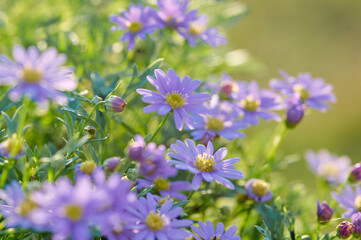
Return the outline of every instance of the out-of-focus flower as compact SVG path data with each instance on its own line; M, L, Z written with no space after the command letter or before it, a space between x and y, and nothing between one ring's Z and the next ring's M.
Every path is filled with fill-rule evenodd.
M341 215L345 218L348 218L352 216L352 215L361 211L361 186L356 186L354 191L350 185L346 185L344 189L338 194L336 192L332 192L332 196L341 206L343 208L347 211L345 212Z
M361 213L359 212L357 213L353 215L352 214L351 221L352 223L355 227L353 234L354 237L356 238L360 238L361 236Z
M154 92L146 89L137 89L138 93L144 96L142 100L147 103L151 103L152 105L147 106L142 110L146 113L158 111L158 114L164 115L173 110L174 119L177 130L183 130L183 121L189 129L193 129L194 127L191 119L188 113L199 114L208 114L208 109L198 103L209 101L211 97L206 93L193 93L202 83L198 80L192 81L189 76L184 77L182 81L173 69L169 69L167 75L159 69L156 69L155 72L156 80L150 76L147 77L148 81L161 93Z
M210 45L215 48L221 45L227 44L227 39L220 35L219 34L217 29L215 28L207 28L207 25L208 19L206 15L202 15L195 20L191 22L190 21L189 28L187 28L184 32L182 31L181 33L184 38L188 40L189 45L193 47L197 44L197 39L199 39Z
M128 11L122 11L120 16L113 13L110 17L110 21L118 25L111 28L112 31L119 30L127 30L127 32L123 34L119 41L123 42L128 41L127 47L128 51L134 49L135 45L135 38L137 37L141 39L141 40L145 40L147 34L153 33L156 28L158 28L157 24L154 18L155 12L152 8L146 6L130 4Z
M314 173L318 176L325 179L328 183L335 184L342 183L346 181L349 173L350 165L350 159L346 156L339 156L330 153L326 150L321 150L317 153L312 151L308 151L304 154L308 164Z
M279 91L283 94L287 96L297 96L308 106L316 109L322 112L324 112L330 107L328 102L336 102L336 98L332 91L333 91L332 85L326 84L322 78L317 78L313 79L310 73L301 73L296 77L289 76L286 72L282 71L281 70L281 74L284 80L276 79L272 79L270 83L271 88Z
M5 224L6 228L16 227L29 228L33 228L37 230L43 230L48 222L48 218L46 213L40 209L37 203L33 200L31 195L26 196L18 182L14 181L11 184L0 190L0 214L6 219Z
M332 217L334 210L331 208L330 207L326 201L325 201L321 204L319 200L317 200L317 213L318 221L321 223L327 223Z
M183 1L179 0L158 0L157 3L159 10L156 15L156 19L159 25L164 28L165 27L169 28L174 29L180 33L184 31L189 27L190 22L195 20L197 17L197 10L192 10L187 13L187 9L189 2L188 0Z
M92 176L96 170L97 171L103 169L103 167L101 166L97 166L95 162L92 160L85 160L87 161L83 161L83 162L76 165L75 166L75 171L76 177L78 177L86 175Z
M176 175L177 169L171 166L169 161L165 157L166 147L162 145L157 146L155 143L146 144L143 138L138 134L135 138L135 143L130 144L129 149L129 155L131 158L140 162L139 173L148 179L153 180L160 176L166 178L171 177Z
M271 191L270 190L270 184L262 180L258 179L250 179L246 184L246 189L248 196L257 202L264 202L269 201L272 197L273 196Z
M178 219L179 215L183 212L181 207L173 207L173 201L169 200L165 201L158 210L157 206L158 204L155 197L148 193L146 198L142 197L139 200L139 206L132 208L130 207L126 209L132 216L138 222L132 226L138 233L135 239L140 240L153 240L157 239L172 240L182 240L190 235L186 230L180 229L183 227L187 227L193 224L191 220L182 219Z
M237 102L236 106L240 113L240 116L243 112L243 117L244 121L254 125L258 125L258 117L266 121L272 120L279 121L281 120L280 116L271 111L274 110L278 110L284 107L281 103L281 97L277 94L272 91L264 89L260 89L256 81L252 81L249 83L240 82L239 90L235 96Z
M342 239L346 239L350 237L354 231L355 227L353 224L347 221L342 221L336 228L337 236Z
M23 141L16 135L18 134L11 134L13 135L0 144L0 154L2 157L18 159L25 154L24 150Z
M75 90L77 86L77 82L74 77L73 71L71 68L62 66L66 59L65 55L61 54L58 54L56 48L50 48L41 54L39 52L36 47L29 47L27 51L21 46L15 46L13 49L13 54L14 62L4 56L0 55L0 85L10 85L14 86L10 91L9 96L12 101L18 101L24 96L26 96L37 102L41 107L46 107L49 99L57 103L57 104L64 105L68 102L67 97L59 91L68 91Z
M357 181L361 180L361 163L358 163L354 165L353 164L350 175L349 179L353 181Z
M243 173L236 169L236 168L233 164L241 160L239 158L223 159L227 154L227 148L221 148L214 153L213 144L209 141L207 147L201 144L195 146L193 140L187 139L186 144L179 140L177 140L177 144L172 144L171 149L175 152L167 154L171 157L178 160L171 160L170 162L174 164L176 168L189 171L195 175L192 182L192 187L194 190L199 189L203 180L210 182L215 180L229 189L234 189L234 185L226 178L235 179L239 179L243 178Z
M225 231L223 223L221 222L218 223L216 229L214 227L211 221L206 221L206 224L202 223L204 222L199 221L198 224L199 224L199 228L198 228L194 225L190 226L194 232L195 233L192 233L193 237L197 240L208 240L212 239L229 240L241 240L240 236L236 236L237 228L235 225L231 226L227 231Z
M152 181L144 179L138 179L136 180L138 188L140 189L148 187L153 184L154 184L156 190L158 190L160 194L164 198L168 196L173 197L181 201L186 200L187 196L179 192L180 191L189 191L191 190L191 186L189 182L185 181L170 181L167 179L160 177L158 177Z
M125 100L123 98L116 96L110 96L106 101L106 105L111 111L116 112L123 112L127 104Z
M194 140L199 140L203 138L208 134L208 136L218 136L223 137L229 140L233 140L235 138L242 138L246 136L238 130L248 128L249 124L242 120L236 119L238 118L238 114L234 112L229 113L225 111L221 108L218 96L214 95L211 100L210 104L206 105L209 109L210 113L205 115L201 115L194 117L194 126L195 130L191 134Z
M110 172L114 172L117 168L121 161L120 157L112 157L107 159L106 159L104 163L105 169Z
M226 73L222 73L220 79L216 79L218 83L207 83L205 84L205 88L210 88L208 89L212 90L212 94L218 94L221 100L226 100L233 99L236 95L239 90L239 84L246 83L244 82L238 81L234 81L231 76ZM219 81L221 81L220 83L219 85Z
M296 126L303 118L306 106L306 105L302 103L299 98L295 97L297 98L290 98L288 102L288 105L286 113L286 125L290 128L292 128Z

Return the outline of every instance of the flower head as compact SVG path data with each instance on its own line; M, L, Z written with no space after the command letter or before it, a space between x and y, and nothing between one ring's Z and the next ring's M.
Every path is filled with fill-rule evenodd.
M348 175L350 166L350 159L345 156L339 156L330 153L326 150L321 150L317 153L312 151L307 151L305 155L308 164L314 173L320 177L325 179L328 182L332 184L342 183L347 180Z
M344 189L338 194L334 192L332 192L332 196L341 206L343 208L347 211L345 212L341 215L345 218L348 218L352 216L352 215L361 211L361 186L356 186L355 188L355 192L353 189L350 185L346 185Z
M266 121L271 120L279 121L282 119L275 113L271 110L278 110L283 107L281 103L281 97L277 94L269 90L264 89L260 89L256 81L253 81L248 84L241 82L239 83L240 85L238 93L234 96L237 102L236 106L240 113L245 115L243 117L244 121L254 125L258 125L258 117Z
M327 223L332 217L334 210L331 208L330 207L326 201L325 201L321 204L319 200L317 200L317 213L318 221L321 223Z
M128 11L122 11L120 16L114 14L110 16L110 21L118 26L113 26L111 30L113 31L118 30L126 30L127 32L123 34L119 41L123 42L128 41L127 47L128 51L134 49L135 43L135 38L138 37L142 40L146 40L146 35L154 32L157 27L154 17L155 12L152 8L139 5L130 4Z
M317 109L322 112L324 112L330 107L328 102L336 102L336 98L332 91L333 91L333 87L330 85L325 83L323 79L319 78L313 79L309 73L301 73L296 77L289 76L286 72L282 71L281 70L281 74L285 80L276 79L272 79L270 83L271 88L279 91L283 94L287 96L297 96L309 107Z
M59 91L68 91L75 90L77 86L77 83L74 77L73 71L71 68L62 66L66 59L65 55L61 54L58 54L56 48L50 48L41 54L39 52L35 47L29 47L27 51L21 46L15 46L13 49L13 57L15 61L13 62L5 56L0 56L0 85L10 85L14 86L10 91L9 96L12 101L18 101L24 96L26 96L37 102L40 106L46 107L49 99L57 103L57 104L64 105L68 102L67 97Z
M264 202L269 201L272 197L273 196L271 191L270 190L270 184L262 180L258 179L251 179L247 182L246 186L246 189L248 196L257 202Z
M0 144L0 156L8 158L11 158L18 159L25 154L24 150L24 146L22 140L16 135L18 134L11 134L13 135Z
M350 176L349 178L353 181L357 181L361 180L361 163L356 163L358 164L353 165L351 171Z
M235 179L239 179L243 178L243 173L236 169L236 168L233 164L241 160L239 158L223 159L227 154L227 148L221 148L214 153L213 144L209 141L207 147L201 144L195 146L194 142L187 138L186 144L181 141L177 140L177 144L172 144L171 149L175 152L167 154L171 157L178 160L171 160L171 163L175 164L176 168L189 171L195 175L192 182L192 188L195 190L201 186L203 179L208 182L215 180L229 189L234 189L234 185L226 178Z
M138 93L144 96L142 100L147 103L151 103L152 105L147 106L142 110L146 113L158 111L159 114L164 115L168 113L172 110L174 115L174 119L177 130L183 130L183 123L184 121L188 128L193 129L194 127L191 119L187 113L200 114L204 114L208 113L208 109L197 103L201 103L210 100L209 94L205 93L193 93L202 83L198 80L192 81L188 75L182 81L173 69L169 69L168 76L158 68L155 72L156 79L150 76L147 77L148 81L161 93L154 92L146 89L137 89Z
M194 47L197 43L197 39L199 39L210 45L215 48L219 46L220 45L227 44L227 39L220 35L219 34L217 29L215 28L207 28L207 25L208 19L206 15L202 15L190 23L188 28L184 31L181 32L182 36L188 40L190 46Z
M106 105L108 106L111 111L116 112L123 112L127 104L125 100L123 98L116 96L110 96L106 101Z
M188 0L158 0L157 3L159 9L156 19L158 23L161 27L166 27L174 29L180 33L186 30L191 22L197 18L197 10L192 10L188 12L187 9L189 2Z
M103 166L97 166L97 164L92 160L85 160L87 161L83 161L83 162L76 165L75 166L75 173L76 177L85 176L85 175L92 176L93 176L96 171L99 171L103 169Z
M336 228L337 236L342 239L346 239L350 237L354 231L355 227L353 224L347 221L342 221Z
M136 239L141 240L145 239L150 240L160 239L169 240L182 240L190 234L186 230L180 229L183 227L187 227L192 224L192 220L177 219L182 212L182 207L173 207L173 200L167 200L157 209L158 204L155 197L151 194L147 194L147 198L141 197L138 202L139 206L132 208L127 208L127 210L132 216L136 221L137 223L131 226L138 232Z
M225 231L223 223L219 222L217 225L216 230L214 227L211 221L206 221L206 224L202 223L204 222L199 221L198 224L199 224L199 228L198 228L194 225L191 226L192 230L194 231L193 236L196 240L210 240L214 239L227 240L241 240L240 236L236 236L237 228L235 225L231 226L227 231Z
M222 109L217 95L213 95L210 104L206 105L209 109L209 114L201 115L194 117L194 122L195 130L191 134L195 140L199 140L207 136L218 136L223 137L229 140L233 140L235 138L243 138L245 135L238 130L248 128L249 124L243 121L238 119L238 114L234 112L228 112Z

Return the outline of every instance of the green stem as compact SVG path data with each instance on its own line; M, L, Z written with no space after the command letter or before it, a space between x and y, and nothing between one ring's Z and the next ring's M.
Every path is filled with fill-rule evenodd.
M241 237L244 230L245 229L248 222L249 218L251 214L251 212L253 208L253 206L249 207L251 208L248 208L246 215L247 213L247 215L244 222L243 227L240 226L240 234L239 234Z
M106 103L103 101L101 101L97 103L93 108L91 112L86 120L83 125L79 133L79 139L83 134L84 130L86 126L97 109L101 104Z
M195 192L195 190L192 190L189 194L187 198L187 200L190 200L191 199Z
M5 184L9 171L8 165L6 165L8 164L4 165L3 172L2 170L0 181L0 188L3 188Z
M282 123L282 124L277 127L271 141L271 145L269 149L269 151L267 155L267 162L269 163L273 162L278 149L279 149L280 145L286 137L289 130L286 125Z
M110 136L111 126L110 118L109 118L107 113L105 112L104 111L104 115L106 119L106 131L109 136L108 138L103 141L105 141L104 144L103 156L102 157L101 162L103 165L103 163L105 159L105 155L106 155L109 143Z
M30 99L28 97L24 97L23 99L23 103L22 108L20 111L19 116L17 130L17 135L20 136L22 135L22 132L24 128L27 114L30 103Z
M170 114L170 111L164 118L161 122L158 127L149 139L146 140L146 143L152 142L163 126L168 118Z

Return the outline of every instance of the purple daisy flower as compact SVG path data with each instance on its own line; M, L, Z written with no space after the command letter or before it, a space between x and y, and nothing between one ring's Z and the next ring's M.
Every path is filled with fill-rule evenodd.
M361 211L361 186L356 186L354 191L350 185L346 185L344 189L338 194L335 192L331 192L332 196L341 206L343 208L347 211L342 214L343 218L348 218L352 216L352 215Z
M270 184L262 180L258 179L250 179L246 184L246 189L248 196L252 199L257 202L265 202L270 200L271 199L273 195L271 191L270 190Z
M217 29L215 28L207 28L208 17L206 15L202 15L195 20L193 21L189 24L189 28L185 31L181 33L184 38L188 40L189 45L193 47L197 44L197 39L199 39L210 45L215 48L221 45L227 44L227 39L220 35L219 34Z
M25 155L25 151L22 140L17 137L17 134L14 134L6 140L0 144L0 156L8 158L18 159L24 155Z
M154 92L146 89L137 89L138 93L144 96L142 100L147 103L151 103L152 105L147 106L142 110L146 113L158 111L159 115L164 115L173 110L175 124L177 129L181 131L183 128L183 120L188 128L193 129L193 123L188 113L200 114L204 114L208 113L208 109L198 103L206 102L210 100L210 95L206 93L193 93L202 83L198 80L192 81L188 75L182 81L173 69L169 69L167 75L159 69L155 69L155 73L156 79L150 76L147 77L148 81L161 93Z
M40 54L36 47L29 47L27 51L21 46L15 46L13 49L13 57L15 61L14 63L7 57L0 55L0 85L11 85L15 86L10 91L9 96L12 101L19 101L24 95L29 97L34 101L38 102L41 107L46 107L49 99L57 103L57 104L64 105L68 102L67 97L59 91L68 91L75 90L77 86L77 83L74 77L73 71L71 68L62 66L66 59L65 55L61 54L58 54L56 48L49 48L44 53Z
M117 24L117 26L113 26L110 31L121 30L127 30L127 32L123 34L119 41L123 42L128 41L127 47L128 51L134 49L135 45L135 38L138 37L142 40L145 40L147 34L153 33L157 26L156 22L154 18L155 10L151 8L146 6L130 4L128 11L122 11L121 16L113 14L109 17L111 22Z
M243 173L236 169L236 168L233 164L241 160L238 158L234 158L223 160L223 159L227 154L227 148L221 148L214 153L213 144L209 141L207 147L201 144L195 146L194 142L187 138L186 144L179 140L177 140L177 144L172 144L171 149L175 152L167 154L171 157L178 160L171 160L171 163L175 164L176 168L189 171L195 175L192 181L192 188L195 190L200 188L203 179L208 182L215 180L229 189L234 189L234 185L226 178L235 179L239 179L243 178Z
M218 136L223 137L229 140L232 140L236 138L242 138L246 136L238 130L247 128L250 125L242 120L238 120L238 114L234 112L229 113L229 112L224 111L221 107L218 96L214 95L211 100L209 105L205 105L210 109L210 113L206 115L196 116L194 118L194 126L195 130L191 134L194 140L198 140L202 139L206 136L211 136L213 137Z
M326 84L322 78L317 78L313 79L310 73L301 73L296 77L291 77L284 71L279 72L285 80L276 79L272 79L270 83L271 88L279 91L283 94L287 96L297 96L308 106L316 109L324 113L330 107L328 102L336 103L336 98L332 91L333 91L332 85Z
M159 10L156 15L156 19L159 25L163 28L167 27L174 29L180 33L186 29L187 29L191 21L195 20L197 17L197 10L192 10L187 13L187 9L189 2L188 0L183 1L179 0L158 0L157 3Z
M138 188L140 189L149 187L150 185L154 184L156 190L158 190L161 196L164 198L168 196L173 197L181 201L186 200L187 196L179 192L180 191L189 191L191 190L191 186L189 182L187 181L170 181L167 179L160 177L158 177L152 181L145 179L138 179L136 180Z
M7 228L17 227L28 228L33 228L37 230L43 230L46 226L48 222L48 214L41 209L40 209L38 204L33 200L31 195L26 196L18 182L12 181L10 185L6 186L4 190L0 189L0 212L2 216L6 219L5 224Z
M244 114L243 117L244 121L254 125L258 125L258 117L266 121L272 120L279 121L281 120L280 116L271 111L274 110L279 110L284 107L281 103L281 97L277 94L272 91L264 89L260 89L256 81L252 81L249 83L239 82L239 90L235 97L237 102L236 106L239 112Z
M204 222L199 221L198 224L199 224L199 228L198 228L194 225L190 226L194 232L195 233L192 233L193 237L197 240L210 240L214 239L227 240L241 240L240 236L234 236L237 231L237 227L234 225L230 227L227 231L225 231L223 223L221 222L218 223L215 229L211 221L206 221L206 224L202 223Z
M337 184L345 182L347 179L349 174L349 170L351 166L350 163L350 159L346 156L338 156L335 154L330 153L324 149L317 153L312 151L308 151L305 153L305 157L309 166L316 175L324 179L331 184Z
M159 208L157 208L158 204L155 197L148 193L146 198L142 197L139 199L138 206L134 208L127 208L127 211L137 220L137 224L132 226L136 233L134 240L153 240L157 239L170 240L182 240L190 235L187 231L180 228L190 226L193 222L190 220L183 219L179 219L179 217L182 212L182 207L173 207L173 201L169 200L165 201Z

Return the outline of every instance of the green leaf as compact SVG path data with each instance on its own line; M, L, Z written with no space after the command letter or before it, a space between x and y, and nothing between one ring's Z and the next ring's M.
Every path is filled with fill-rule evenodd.
M144 196L148 193L153 189L154 189L154 185L152 185L144 189L137 195L139 197L137 198Z

